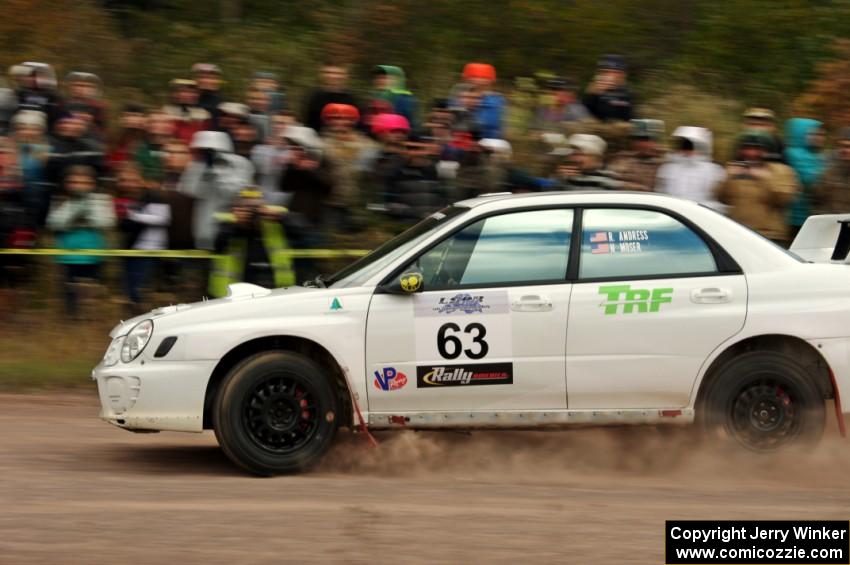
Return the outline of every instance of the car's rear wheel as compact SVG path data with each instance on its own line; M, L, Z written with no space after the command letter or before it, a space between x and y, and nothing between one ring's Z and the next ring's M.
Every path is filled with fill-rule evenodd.
M288 352L268 352L253 356L234 367L224 381L214 405L213 424L217 439L225 454L238 465L252 473L265 476L303 471L315 465L330 447L336 432L336 398L329 379L318 365L304 356Z
M800 365L788 356L771 352L751 352L729 361L708 384L700 406L698 417L704 431L712 438L730 438L747 448L756 451L773 451L791 446L814 445L822 436L825 424L824 400L813 380Z

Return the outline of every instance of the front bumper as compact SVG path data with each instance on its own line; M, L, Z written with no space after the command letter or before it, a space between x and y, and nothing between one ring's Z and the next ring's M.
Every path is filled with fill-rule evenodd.
M100 363L92 372L92 378L96 381L101 404L100 417L117 426L131 430L161 430L203 432L203 412L206 387L217 361L158 361L138 359L129 364L119 363L109 368Z

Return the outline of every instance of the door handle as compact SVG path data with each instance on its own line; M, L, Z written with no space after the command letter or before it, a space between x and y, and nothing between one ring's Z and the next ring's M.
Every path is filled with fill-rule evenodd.
M511 310L521 312L542 312L551 311L553 307L552 303L547 297L539 295L523 295L518 300L511 302Z
M712 304L727 303L731 301L732 295L730 291L726 289L715 287L695 289L691 290L691 301L695 303L706 304Z

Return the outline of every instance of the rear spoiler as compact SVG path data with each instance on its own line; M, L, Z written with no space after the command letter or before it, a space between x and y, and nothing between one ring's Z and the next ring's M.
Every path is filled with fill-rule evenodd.
M828 263L832 262L845 263L850 263L850 214L813 215L807 219L789 248L790 251L805 260L817 263Z

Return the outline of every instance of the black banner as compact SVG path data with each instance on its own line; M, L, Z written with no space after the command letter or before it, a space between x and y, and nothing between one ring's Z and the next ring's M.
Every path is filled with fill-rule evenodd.
M846 521L667 521L665 536L665 557L667 565L732 564L742 565L795 564L828 565L850 563L850 522Z
M421 366L417 367L417 388L425 388L453 386L496 385L513 383L512 363L480 363L482 364L444 365Z

